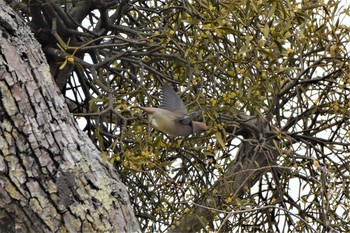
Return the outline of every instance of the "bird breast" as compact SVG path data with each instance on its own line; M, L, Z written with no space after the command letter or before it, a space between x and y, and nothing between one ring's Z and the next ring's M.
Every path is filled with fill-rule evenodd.
M149 117L149 122L151 123L152 127L167 134L174 136L186 136L192 133L192 129L191 125L185 125L181 124L177 119L180 117L174 114L174 113L164 109L158 109L154 114L150 114Z

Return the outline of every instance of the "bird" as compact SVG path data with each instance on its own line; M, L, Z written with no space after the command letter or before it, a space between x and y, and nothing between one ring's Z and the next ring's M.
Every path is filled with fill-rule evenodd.
M167 84L164 84L162 88L161 103L160 108L139 106L139 108L148 114L148 121L151 125L155 129L164 133L171 136L187 136L191 134L196 134L201 133L208 130L208 127L205 123L193 120L193 118L201 113L201 110L195 112L189 115L185 106L183 102L173 89Z

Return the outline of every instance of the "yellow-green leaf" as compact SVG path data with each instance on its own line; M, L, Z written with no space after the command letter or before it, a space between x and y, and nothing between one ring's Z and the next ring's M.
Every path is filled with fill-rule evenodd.
M225 148L225 143L223 138L221 132L217 132L215 135L219 143L222 148Z

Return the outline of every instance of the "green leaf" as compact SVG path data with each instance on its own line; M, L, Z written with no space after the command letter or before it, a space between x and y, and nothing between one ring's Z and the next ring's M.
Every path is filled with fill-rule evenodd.
M225 34L231 34L236 35L240 33L239 31L230 27L224 26L220 26L216 28L220 30L221 30L225 32L227 33Z
M268 23L266 23L263 31L265 39L266 38L267 39L269 35L269 28L270 30Z
M273 3L268 15L268 18L270 18L274 15L276 8L277 5L275 1L274 3Z
M223 138L221 132L218 131L215 135L220 145L224 150L225 147L225 143Z

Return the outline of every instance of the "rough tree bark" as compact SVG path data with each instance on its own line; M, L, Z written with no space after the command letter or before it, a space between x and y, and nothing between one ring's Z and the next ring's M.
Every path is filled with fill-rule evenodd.
M0 0L0 153L0 232L139 232L140 230L129 201L125 186L121 182L114 168L109 164L102 164L101 155L86 135L80 130L69 112L59 91L52 78L40 46L33 37L30 31L15 13Z

